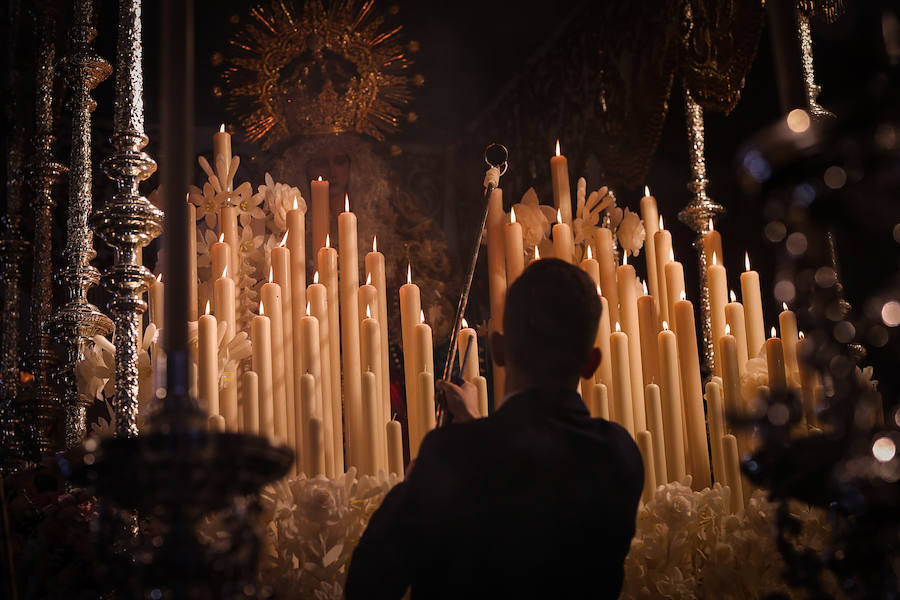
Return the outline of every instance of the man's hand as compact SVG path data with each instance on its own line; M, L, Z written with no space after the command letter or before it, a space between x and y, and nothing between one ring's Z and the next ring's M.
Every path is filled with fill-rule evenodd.
M465 382L461 385L456 385L450 382L439 380L437 384L438 389L442 391L445 395L447 407L455 422L461 422L473 420L481 417L478 406L478 395L476 386L469 382Z

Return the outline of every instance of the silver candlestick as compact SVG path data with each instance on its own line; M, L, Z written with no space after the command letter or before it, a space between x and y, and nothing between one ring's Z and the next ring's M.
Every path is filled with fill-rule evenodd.
M817 99L821 89L815 80L811 31L809 17L801 10L797 11L798 34L800 45L803 75L809 110L814 119L826 119L835 118L834 114L818 104Z
M93 0L75 0L73 25L70 35L72 50L70 55L63 60L61 66L72 90L72 142L70 158L69 199L67 228L68 238L65 250L66 264L58 274L58 279L66 286L67 302L50 320L51 330L64 346L66 351L66 360L61 370L60 380L63 385L63 401L66 415L65 434L66 446L70 448L80 444L84 437L86 427L85 412L92 399L79 396L75 374L75 367L94 335L109 335L113 329L112 321L87 299L87 292L99 282L99 272L89 263L95 256L92 233L87 224L92 205L91 114L96 105L90 95L91 91L111 74L111 66L93 50L92 43L97 33L92 24Z
M713 374L713 343L708 287L707 265L703 242L704 235L719 216L725 213L724 207L710 199L707 193L708 180L706 170L703 108L693 100L689 91L685 88L685 100L686 120L690 154L691 180L688 186L694 197L679 213L677 218L696 233L694 245L698 253L700 281L700 313L701 317L704 366L708 373Z
M115 328L115 359L116 381L113 403L116 421L116 435L127 437L137 435L138 389L138 347L141 317L147 306L143 296L153 275L138 260L138 251L161 233L163 213L139 193L138 185L156 170L156 164L142 149L149 143L144 131L141 23L141 4L139 0L121 0L119 7L118 37L116 59L114 130L111 141L115 151L103 164L104 171L115 182L116 191L111 200L95 214L92 223L96 233L115 250L115 262L104 275L104 284L113 295L110 306Z
M52 292L51 285L52 263L52 212L56 204L54 190L65 180L67 168L53 158L53 147L55 142L53 105L55 49L54 38L56 22L48 7L36 9L35 21L38 44L36 79L35 134L33 141L36 152L26 170L27 180L34 193L32 204L35 226L34 239L33 282L29 339L28 363L34 377L28 397L24 399L22 410L28 437L35 457L52 452L60 414L57 390L52 379L58 359L52 347L52 339L44 326L52 314Z

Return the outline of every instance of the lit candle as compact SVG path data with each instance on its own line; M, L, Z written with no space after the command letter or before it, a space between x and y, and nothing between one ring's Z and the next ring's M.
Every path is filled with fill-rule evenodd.
M388 443L389 470L391 474L404 475L404 467L402 441L402 427L398 420L390 420L386 426L386 431Z
M615 397L613 385L612 368L610 346L610 337L612 330L610 322L610 314L607 299L602 296L600 286L597 286L597 291L601 304L601 311L596 342L601 354L600 364L595 374L595 381L605 385L610 399L609 406L613 411L612 416L615 417L614 413ZM596 395L594 400L597 401Z
M644 194L640 201L640 210L645 233L645 257L648 275L649 294L656 300L656 309L658 313L660 309L658 302L659 294L658 274L655 247L655 235L659 229L658 224L659 217L657 201L650 193L649 187L645 185Z
M652 437L649 431L646 430L638 432L636 440L640 453L644 467L644 484L642 494L642 502L645 504L649 503L653 498L656 485L656 478L654 470L654 463Z
M603 295L607 299L610 324L619 321L619 302L616 284L616 267L613 249L612 233L606 227L600 227L595 230L595 240L597 251L600 274L600 283Z
M326 304L327 312L328 360L321 358L322 370L321 379L329 378L328 399L324 396L326 389L323 382L323 405L332 414L330 424L327 415L322 416L325 427L325 440L330 444L326 450L326 466L331 464L327 459L332 455L336 472L343 472L346 461L343 452L343 403L341 389L341 374L340 329L339 312L340 306L338 280L338 258L337 251L330 247L330 235L326 233L324 247L318 249L317 258L319 280L325 287L327 294ZM318 315L320 331L324 326L324 316ZM348 435L348 449L350 441Z
M593 252L589 243L586 247L586 253L585 257L581 262L580 267L585 273L589 275L596 286L600 286L600 274L598 261L593 256Z
M563 221L561 210L557 210L557 223L552 227L552 232L554 251L555 257L572 264L574 263L574 245L571 227Z
M411 267L408 266L407 275L407 283L400 287L399 294L401 321L401 334L403 351L404 373L408 419L408 434L410 442L410 457L415 456L419 448L413 445L413 440L421 439L418 429L418 405L416 401L417 381L418 372L416 368L418 361L416 354L417 347L414 340L415 327L419 322L421 308L420 291L417 285L411 282Z
M301 373L312 373L316 380L316 398L317 414L321 416L325 427L324 439L328 446L324 449L327 471L338 474L343 472L342 414L339 395L336 411L331 376L331 345L339 343L333 334L330 324L329 290L322 284L318 283L318 271L314 275L314 283L307 288L307 315L301 319L301 330L302 350Z
M660 375L657 342L657 335L659 331L658 319L655 302L652 296L645 293L637 299L637 304L640 338L640 350L642 357L643 380L645 384L660 383ZM648 284L644 283L645 289Z
M236 333L235 294L234 282L228 275L226 267L214 284L215 315L218 321L226 323L225 333L222 342L227 346L231 341ZM222 414L225 419L227 428L236 430L238 425L237 374L228 369L227 362L223 380L223 384L220 394L220 405Z
M712 340L718 340L724 333L726 323L725 314L725 307L728 301L727 288L727 277L726 270L720 262L721 255L717 255L714 249L707 269L711 330ZM718 351L718 345L713 343L714 372L721 377L721 358ZM704 243L711 234L720 235L716 232L711 230L704 238Z
M490 314L489 331L502 332L503 322L503 311L507 286L504 238L505 214L503 210L502 189L495 189L489 198L486 222ZM493 366L494 398L503 399L505 370L494 361Z
M524 269L523 233L521 224L517 222L514 208L511 208L510 215L510 222L504 226L505 256L506 260L506 278L508 286L512 284L518 277Z
M213 277L221 273L226 272L231 276L235 270L232 261L232 255L229 243L225 241L225 233L219 235L219 241L213 244L210 252L211 256L212 267L211 272Z
M726 481L730 492L729 496L731 512L736 513L744 509L743 490L740 468L739 456L737 440L734 435L725 435L722 440L723 458L726 468Z
M743 376L748 358L745 317L743 305L737 302L735 292L730 290L730 302L726 305L725 310L726 327L736 339L737 345L737 366L739 374Z
M634 426L636 431L642 431L646 429L646 420L643 393L644 387L639 324L637 309L637 282L634 267L627 264L627 254L623 258L623 264L617 268L617 280L621 326L628 339L630 376L630 388L632 395L632 408L634 412ZM620 388L616 385L617 395Z
M155 324L159 330L164 328L164 291L165 287L162 278L161 272L152 281L149 288L149 322Z
M785 366L789 381L793 386L793 382L799 379L799 374L797 354L798 331L796 316L794 312L788 309L786 303L783 303L783 310L779 315L779 325L784 352Z
M475 377L479 376L479 367L478 348L476 331L468 326L466 321L463 317L462 326L458 336L458 358L460 367L460 373L464 381L473 382ZM468 351L468 356L466 359L467 347L473 343L472 350ZM466 363L462 364L465 357Z
M745 253L745 270L740 277L742 296L745 314L745 325L749 357L754 358L758 356L763 347L765 340L765 335L759 278L758 273L750 268L749 255Z
M663 429L665 438L667 473L671 481L682 481L686 474L683 429L680 378L678 363L678 354L676 336L668 327L668 323L663 321L663 330L659 332L657 340L660 359L661 382L660 389L664 424Z
M269 281L263 285L261 291L262 304L268 307L268 314L271 330L271 365L274 408L274 425L276 437L284 443L293 446L293 441L289 436L286 387L287 387L285 354L284 349L284 333L282 297L281 286L273 282L273 272L270 268Z
M674 317L674 306L685 293L684 275L683 266L679 261L675 261L673 256L670 252L670 260L665 264L664 271L664 276L666 280L668 314L671 319L669 322L673 330L677 331L678 327L678 323L672 321L677 321Z
M556 142L556 155L551 158L550 163L554 205L561 213L562 218L561 222L571 226L572 222L572 210L567 159L560 152L559 139Z
M322 247L326 246L326 238L330 232L329 197L329 181L323 181L321 177L310 182L312 213L312 249L317 250Z
M724 408L721 389L718 383L711 381L706 384L706 399L709 418L709 440L712 454L713 474L714 481L722 483L726 482L726 470L722 445L722 437L726 432L725 427Z
M209 303L207 303L206 313L200 317L198 325L199 369L199 391L201 403L206 407L208 416L220 414L218 392L218 352L217 321L215 317L209 313Z
M220 208L219 215L219 228L221 237L220 240L226 242L230 251L229 264L229 273L233 280L237 283L239 278L241 265L240 261L239 252L241 245L238 235L238 229L237 206L227 203ZM214 265L213 273L220 273L222 269L217 269Z
M634 427L634 410L632 406L631 377L629 365L628 336L622 331L617 321L615 330L610 337L610 345L612 368L612 374L615 392L615 419L621 425L634 437L635 433Z
M338 215L340 275L340 304L341 358L343 362L343 392L346 409L348 446L352 465L361 466L365 449L363 434L364 428L362 410L358 300L359 274L359 260L357 238L357 217L349 208L349 199L345 196L345 210ZM363 440L363 446L354 449L355 440Z
M375 476L382 467L381 462L382 453L378 442L381 437L380 416L381 411L379 395L377 389L377 378L376 373L367 369L361 376L363 431L362 439L358 444L362 451L361 471L365 474ZM375 330L377 333L377 323L375 323Z
M287 212L286 219L287 232L286 238L289 260L289 273L291 296L291 330L292 336L291 343L293 355L293 374L295 405L295 412L299 412L300 378L302 374L300 353L302 344L299 334L299 321L304 315L304 299L306 295L306 246L305 205L301 211L298 198L293 196L293 208ZM298 430L295 425L294 429L297 440L297 448L303 449L299 440L302 435L302 429Z
M229 172L232 159L231 136L226 130L223 122L218 132L214 133L213 140L213 146L214 166L222 191L231 191L231 187L229 181Z
M295 389L299 389L299 381L295 380L295 368L293 322L293 301L290 251L286 246L288 233L286 232L279 245L272 248L270 257L273 273L273 281L280 286L282 311L282 338L285 372L284 377L285 389L287 430L289 443L292 447L296 447L296 434L294 422L295 406Z
M654 250L658 289L655 295L659 308L659 312L660 320L670 321L671 319L669 312L667 287L665 276L665 266L669 261L673 259L672 248L672 241L670 232L664 229L664 224L661 214L659 217L659 230L653 235L654 243Z
M799 338L796 346L796 350L801 388L801 393L804 416L807 426L812 427L817 425L817 421L815 407L815 389L818 382L818 378L812 363L814 350L811 341L805 338L803 332L798 333Z
M380 379L382 362L381 353L380 325L376 319L372 318L371 305L366 303L362 309L365 317L360 324L361 350L361 366L364 377L368 371L375 377L373 405L370 409L378 411L371 418L376 423L373 429L369 421L370 417L363 416L363 424L370 429L366 434L367 437L371 435L375 436L374 440L369 440L379 455L376 459L376 468L386 468L386 441L384 437L384 424L389 420L384 418L381 389L381 385L389 385L389 382L384 382ZM371 288L374 293L373 286L368 285L359 287L361 291L365 288ZM366 407L362 406L365 414ZM362 401L365 405L365 397Z
M385 258L383 254L377 250L377 238L373 235L372 251L367 254L365 260L366 270L371 278L371 283L376 288L377 302L377 310L375 314L380 327L381 351L381 384L380 388L382 396L382 421L386 423L391 417L389 360L390 362L386 291Z
M243 430L243 431L250 434L257 435L260 433L259 428L259 384L257 373L251 370L243 372L242 381Z
M730 334L730 326L726 324L726 334L719 338L718 345L722 361L722 374L724 401L724 408L728 413L739 414L743 413L743 403L741 393L741 375L739 369L739 357L740 349L736 337Z
M663 419L660 389L657 384L648 384L645 389L648 427L651 434L653 444L654 468L657 484L664 484L669 482L666 460L666 454Z
M424 372L434 373L432 329L425 321L424 311L420 311L419 323L414 326L414 339L416 346L415 355L417 359L416 368L419 373Z
M324 446L318 449L318 440L312 439L309 435L310 420L314 417L320 416L319 387L318 378L309 371L301 375L300 382L299 409L296 415L295 427L298 432L298 447L300 451L297 456L298 470L310 476L312 468L311 457L315 455L324 457ZM324 445L324 434L321 441Z
M721 234L714 229L714 224L711 217L708 221L708 227L702 238L702 242L707 270L714 262L711 257L714 255L718 258L718 264L722 264L723 251Z
M682 392L690 450L692 482L693 489L700 490L710 486L709 456L707 447L706 426L703 404L700 370L700 365L693 308L691 301L683 299L676 302L674 309L677 326L675 330L678 343L679 363L682 385Z
M260 433L268 436L272 439L275 439L274 407L274 398L271 348L271 323L269 317L265 313L264 305L261 301L259 314L251 319L252 369L257 373L259 382L259 427Z
M786 389L785 356L782 340L776 336L775 327L771 328L771 337L765 341L765 347L768 376L768 387L773 391Z
M198 294L197 243L196 216L196 206L187 200L187 220L188 242L187 256L188 266L188 276L189 280L188 289L188 321L194 321L198 320L199 305Z

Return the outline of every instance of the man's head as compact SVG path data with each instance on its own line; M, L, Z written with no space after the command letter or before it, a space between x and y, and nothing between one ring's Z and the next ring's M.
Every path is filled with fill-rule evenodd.
M601 305L595 284L582 270L558 259L543 259L532 263L510 287L507 293L503 323L504 334L492 340L496 358L509 369L508 376L518 379L516 387L540 387L551 386L574 387L580 377L589 376L599 364L599 350L594 348L601 310Z

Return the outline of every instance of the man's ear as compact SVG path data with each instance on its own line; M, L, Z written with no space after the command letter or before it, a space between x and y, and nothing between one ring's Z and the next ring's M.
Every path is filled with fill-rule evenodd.
M601 350L595 346L591 351L589 358L582 372L582 379L588 379L592 377L599 366L601 359Z
M499 366L506 366L506 362L504 340L503 334L497 331L490 332L489 341L492 361Z

